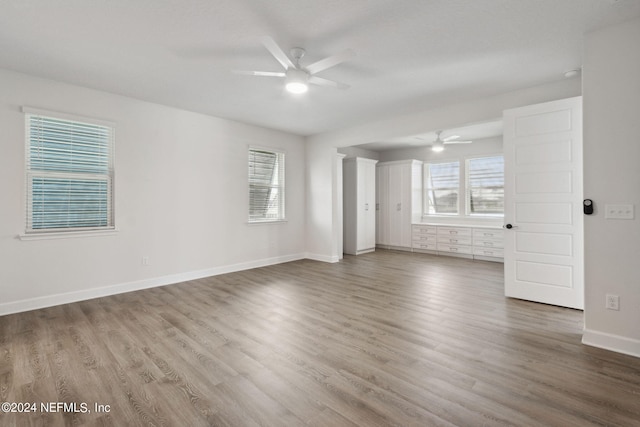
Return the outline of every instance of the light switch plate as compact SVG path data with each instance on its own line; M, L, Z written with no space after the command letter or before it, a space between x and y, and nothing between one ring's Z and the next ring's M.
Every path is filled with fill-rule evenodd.
M605 204L605 219L634 219L634 204Z

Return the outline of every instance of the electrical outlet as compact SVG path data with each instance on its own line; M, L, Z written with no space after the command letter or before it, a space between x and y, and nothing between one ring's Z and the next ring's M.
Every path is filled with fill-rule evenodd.
M634 219L634 204L605 204L605 219Z
M147 256L143 256L141 262L143 266L148 266L150 263L149 257Z
M605 304L606 309L619 311L619 295L607 294L606 297L606 306Z

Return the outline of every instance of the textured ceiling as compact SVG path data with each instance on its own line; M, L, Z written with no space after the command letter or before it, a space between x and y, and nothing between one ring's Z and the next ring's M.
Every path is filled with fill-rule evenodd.
M400 114L560 80L564 71L581 67L584 32L640 15L640 0L623 0L261 0L0 0L0 67L141 99L309 136ZM260 43L260 37L269 34L285 51L297 45L306 48L305 65L351 47L358 56L318 75L350 84L348 91L313 86L304 97L284 94L282 79L236 75L231 70L281 71L281 67Z

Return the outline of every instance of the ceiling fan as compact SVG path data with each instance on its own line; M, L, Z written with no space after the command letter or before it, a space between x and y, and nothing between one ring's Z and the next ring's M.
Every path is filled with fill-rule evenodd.
M285 77L285 87L289 92L297 94L307 92L309 84L332 87L340 89L348 89L349 85L315 76L316 74L329 68L337 65L355 56L355 52L349 49L316 62L304 67L300 63L306 52L303 48L295 47L290 50L290 56L287 56L274 40L271 37L265 36L260 40L265 47L285 69L285 72L251 71L236 71L240 74L267 77Z
M440 152L444 150L444 144L467 144L473 142L470 140L457 140L461 137L458 135L452 135L443 139L441 136L442 131L436 131L436 136L437 136L436 140L432 142L432 151L436 152Z

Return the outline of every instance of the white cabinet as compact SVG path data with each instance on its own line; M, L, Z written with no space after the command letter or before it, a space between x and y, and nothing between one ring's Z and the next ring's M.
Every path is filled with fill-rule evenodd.
M504 258L504 230L500 229L484 228L473 228L473 239L474 257L487 257Z
M462 254L473 254L472 243L472 229L465 227L437 226L437 250L440 252L446 252Z
M375 251L376 227L376 213L375 209L376 187L376 160L355 157L344 159L343 170L344 198L343 202L344 212L344 253L354 255Z
M376 175L378 185L376 205L377 221L376 244L381 247L399 249L412 250L412 232L411 223L421 217L422 199L422 162L415 160L388 162L378 164Z
M426 224L413 224L412 229L412 251L417 252L422 252L502 262L503 256L504 238L503 231L500 227L478 226L469 226Z
M425 251L429 252L437 250L437 227L429 225L413 225L412 240L412 247L414 251L418 252Z

